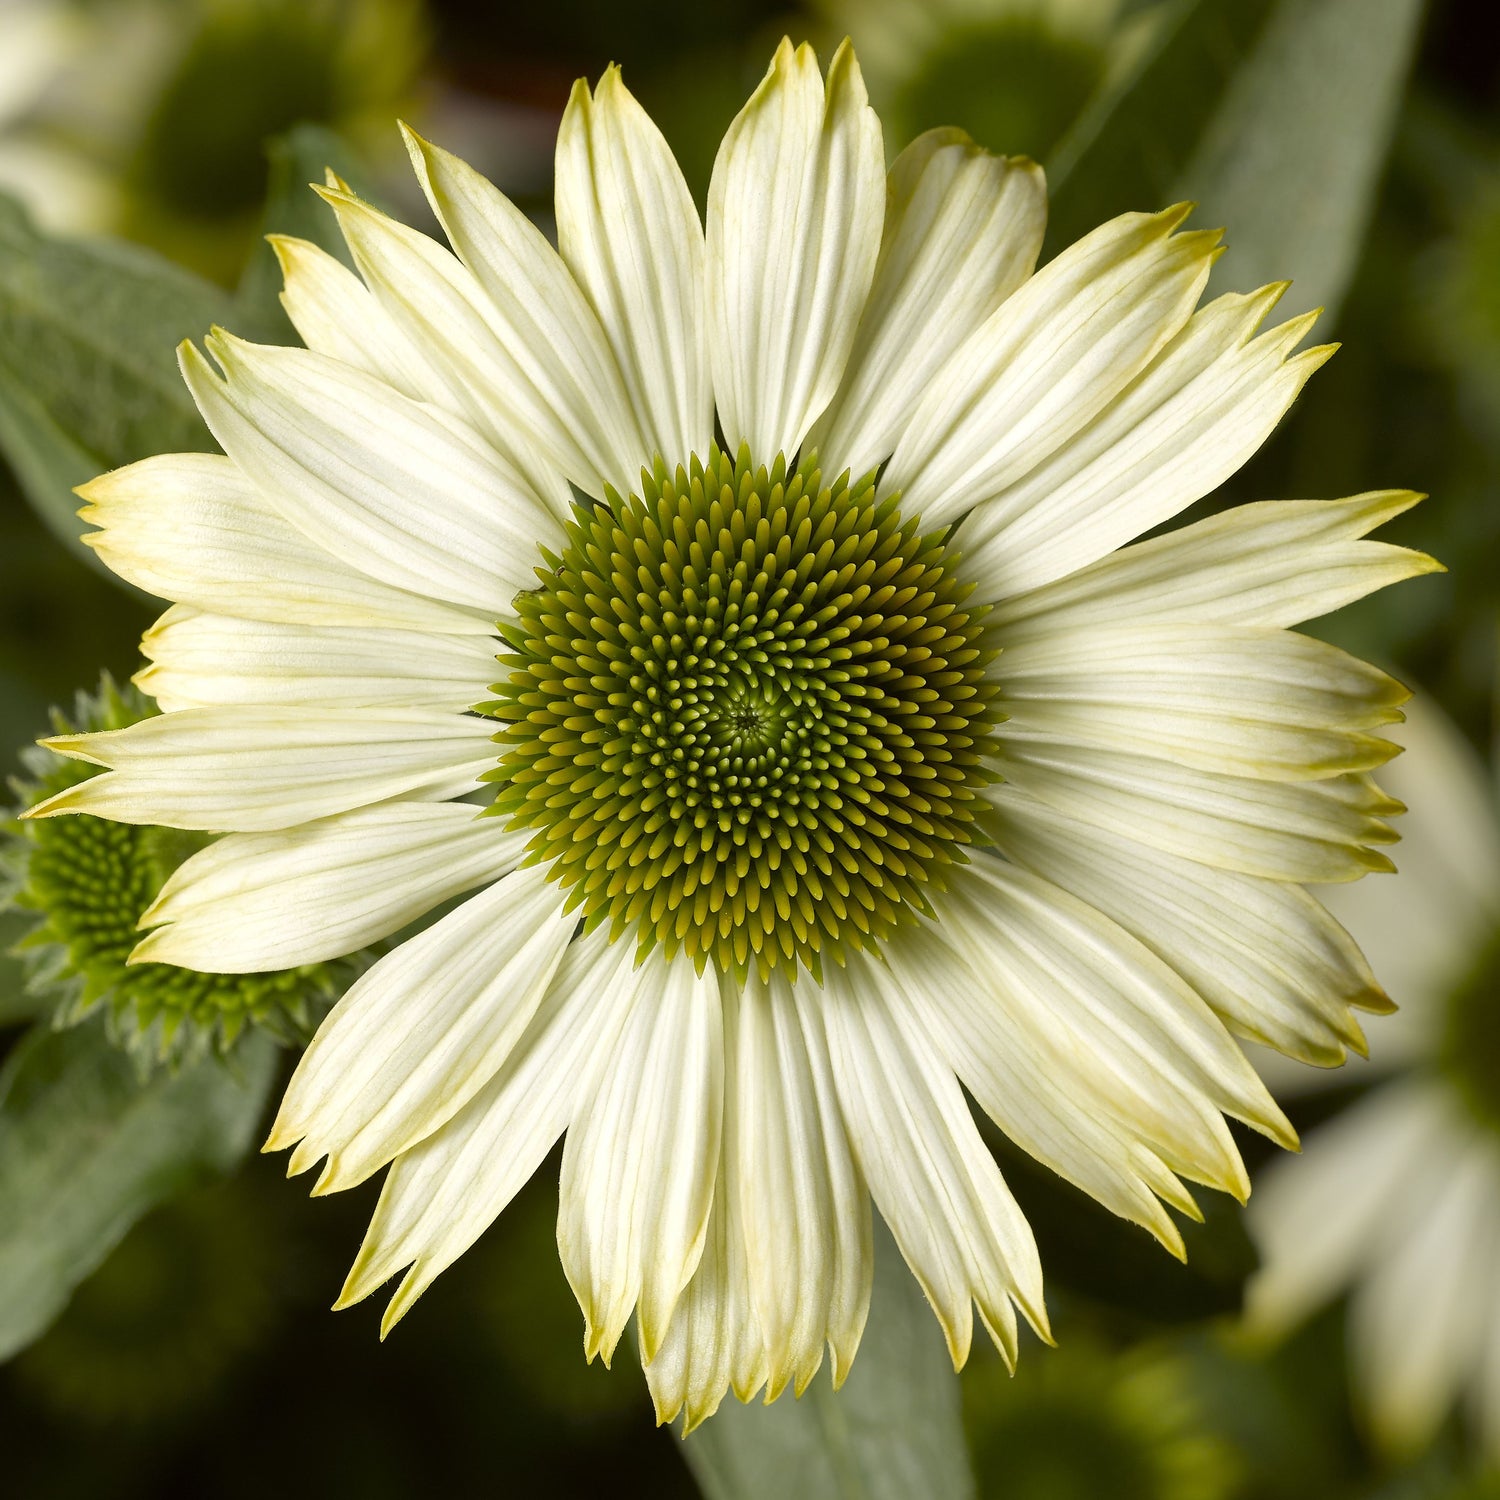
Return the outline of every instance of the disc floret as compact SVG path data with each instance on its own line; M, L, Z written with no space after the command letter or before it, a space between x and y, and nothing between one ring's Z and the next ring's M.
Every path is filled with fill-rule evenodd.
M529 854L548 865L589 928L607 921L614 938L634 928L642 954L657 945L728 974L802 965L818 976L822 958L879 943L905 913L928 911L927 896L974 838L986 738L999 716L984 670L993 653L943 540L900 518L897 495L878 496L876 475L825 481L814 454L789 473L785 457L757 467L744 447L735 460L715 447L672 472L659 458L636 496L576 507L562 554L545 553L539 589L517 598L518 623L504 627L506 675L487 710L505 722L494 812L534 831Z

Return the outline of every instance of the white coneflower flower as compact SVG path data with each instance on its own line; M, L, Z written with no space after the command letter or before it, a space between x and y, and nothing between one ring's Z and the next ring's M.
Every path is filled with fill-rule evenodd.
M1230 1033L1331 1062L1360 1040L1350 1007L1385 1004L1355 947L1298 884L1386 868L1389 802L1368 779L1404 691L1381 673L1283 627L1434 564L1361 537L1413 496L1254 505L1116 552L1221 483L1266 437L1328 349L1293 354L1308 318L1256 334L1279 288L1197 306L1218 236L1177 232L1186 210L1120 217L1031 275L1046 212L1041 172L942 130L915 141L885 173L881 132L847 45L823 79L811 51L785 43L720 148L704 229L668 147L613 71L571 96L556 158L559 254L495 188L442 150L409 136L414 165L456 254L330 186L360 277L309 245L283 241L287 306L309 349L259 348L220 333L182 355L188 383L228 456L162 456L87 486L93 545L123 575L178 602L144 642L163 715L124 732L50 742L109 769L42 808L230 831L164 889L139 956L223 969L279 967L358 947L468 890L473 896L374 966L332 1013L296 1071L270 1139L330 1192L392 1168L341 1302L357 1301L406 1267L386 1327L484 1230L564 1133L558 1246L587 1321L586 1352L610 1357L632 1313L660 1416L702 1420L724 1395L805 1386L830 1347L837 1378L855 1356L870 1292L872 1195L939 1316L956 1363L969 1351L973 1306L1008 1359L1021 1314L1046 1333L1035 1242L970 1114L963 1087L1022 1147L1180 1252L1171 1206L1194 1212L1183 1178L1246 1193L1226 1113L1286 1141L1291 1132ZM498 782L491 817L464 799Z
M1400 1451L1426 1444L1455 1404L1464 1403L1491 1458L1500 1459L1500 848L1495 789L1459 732L1426 706L1393 736L1408 748L1390 780L1416 809L1406 833L1400 877L1329 894L1330 903L1380 966L1403 1009L1380 1027L1371 1065L1380 1076L1368 1095L1309 1136L1303 1157L1277 1164L1263 1179L1250 1222L1263 1255L1263 1268L1248 1289L1251 1325L1281 1332L1336 1295L1352 1288L1349 1332L1355 1381L1377 1435Z

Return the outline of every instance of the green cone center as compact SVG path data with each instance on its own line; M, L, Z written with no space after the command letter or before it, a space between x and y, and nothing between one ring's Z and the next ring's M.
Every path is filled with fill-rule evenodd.
M517 598L518 623L504 627L506 675L487 710L505 722L494 812L534 832L529 844L589 927L599 926L727 973L802 965L818 976L822 959L879 942L906 911L926 911L927 896L973 836L985 741L997 717L981 618L939 537L921 535L869 478L825 483L814 456L790 473L780 457L769 469L713 451L671 474L659 461L637 495L576 508L561 556L546 553L540 588Z

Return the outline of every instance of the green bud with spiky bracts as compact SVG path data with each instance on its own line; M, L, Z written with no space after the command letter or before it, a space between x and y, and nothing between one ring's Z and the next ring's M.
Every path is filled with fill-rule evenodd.
M32 927L17 945L29 988L46 1004L56 1025L67 1026L103 1009L114 1039L145 1062L180 1062L215 1048L226 1051L250 1024L285 1042L303 1039L350 977L333 964L314 964L273 973L207 974L158 962L130 963L130 955L140 938L139 920L174 870L213 837L158 826L122 824L87 815L24 822L18 814L98 772L100 768L37 747L21 752L27 776L11 780L17 802L0 835L0 900L34 919ZM120 729L157 713L153 703L134 687L120 687L106 674L95 693L80 693L71 718L54 709L56 733Z

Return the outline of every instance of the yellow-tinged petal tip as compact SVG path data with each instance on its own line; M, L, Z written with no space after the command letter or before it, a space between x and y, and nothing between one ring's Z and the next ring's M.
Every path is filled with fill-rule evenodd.
M41 819L66 814L87 812L86 791L97 778L91 778L68 788L23 811L20 815L21 820Z
M335 1301L331 1306L332 1311L342 1311L366 1299L379 1286L379 1282L367 1282L367 1275L365 1266L366 1254L362 1251L353 1264Z

